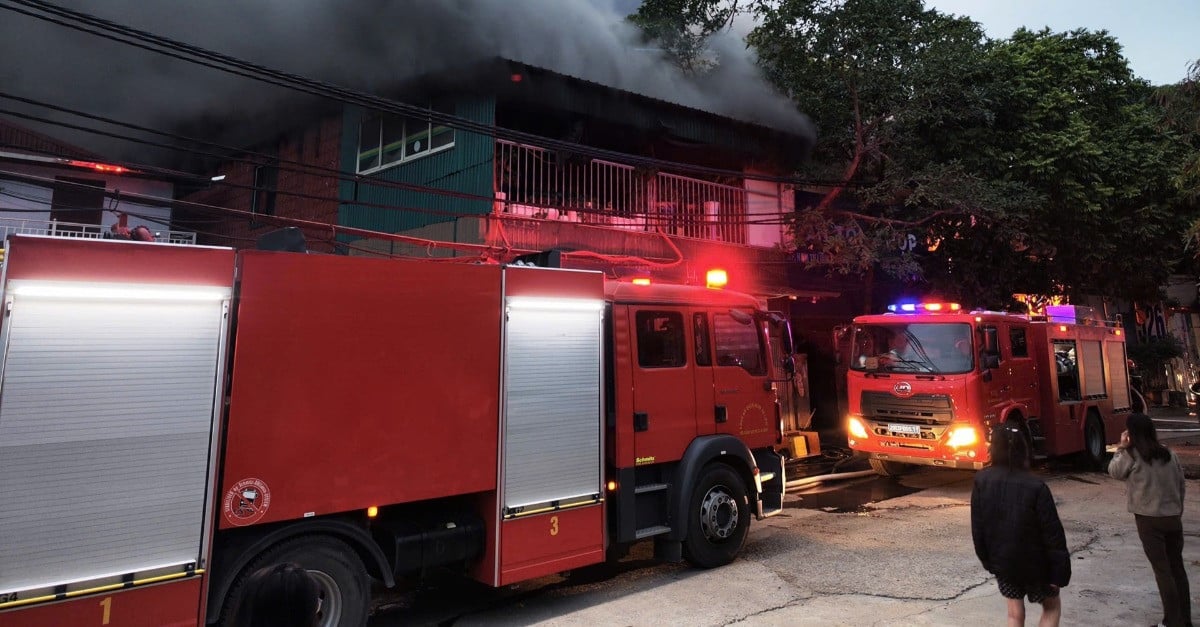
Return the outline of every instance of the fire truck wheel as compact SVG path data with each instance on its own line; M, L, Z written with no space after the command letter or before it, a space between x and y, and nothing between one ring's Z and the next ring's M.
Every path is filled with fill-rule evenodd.
M296 563L308 570L319 585L321 602L318 620L313 627L366 627L370 600L370 586L367 571L354 550L343 541L327 536L306 536L282 542L261 554L245 568L231 587L223 609L221 625L233 627L235 618L232 614L240 599L245 581L250 574L262 568L285 562Z
M1085 448L1083 452L1085 462L1091 469L1100 469L1104 468L1107 457L1104 429L1100 420L1095 414L1089 413L1085 423L1084 436L1084 442Z
M699 568L712 568L730 563L738 554L744 543L750 523L750 510L744 483L731 467L717 462L706 467L692 494L687 533L683 548L686 560Z
M899 476L906 473L911 468L908 464L892 461L872 458L868 460L872 469L877 474L884 477L890 477Z

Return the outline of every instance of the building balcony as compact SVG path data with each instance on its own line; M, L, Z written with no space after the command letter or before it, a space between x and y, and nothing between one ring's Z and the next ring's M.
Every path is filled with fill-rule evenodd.
M493 214L502 218L555 221L633 232L663 233L669 236L732 244L772 247L780 243L782 232L777 213L773 225L771 213L793 206L780 185L768 183L754 186L744 179L730 180L705 180L668 173L650 171L625 164L565 154L533 146L496 140Z
M112 239L112 233L108 227L95 224L74 223L55 220L47 220L0 217L0 248L10 234L41 235L46 236L91 239ZM195 232L175 231L165 229L151 230L155 241L161 243L196 245L196 236Z

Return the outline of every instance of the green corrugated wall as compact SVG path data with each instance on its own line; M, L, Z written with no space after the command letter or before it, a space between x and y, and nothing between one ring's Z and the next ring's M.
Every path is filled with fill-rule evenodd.
M491 200L472 200L382 186L342 181L339 185L339 223L345 226L395 233L436 223L450 221L461 215L479 215L491 212ZM380 171L371 175L384 180L415 184L471 194L490 199L493 193L493 140L489 136L456 130L453 148ZM341 170L354 173L357 163L359 125L364 109L347 106L344 116L341 150ZM486 124L494 124L495 104L493 97L462 99L455 104L455 115ZM363 206L362 201L394 208Z

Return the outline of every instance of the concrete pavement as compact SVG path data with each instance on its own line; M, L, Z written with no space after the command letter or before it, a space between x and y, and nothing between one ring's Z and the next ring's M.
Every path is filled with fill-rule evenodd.
M423 624L454 625L689 625L870 625L888 627L916 625L1005 625L1005 603L992 576L985 572L974 557L969 525L970 472L926 468L898 479L902 486L920 491L853 509L806 509L794 500L782 515L754 524L743 556L727 567L704 571L678 565L647 562L648 548L635 553L625 567L596 576L586 569L564 576L521 585L491 596L475 587L448 591L446 604L373 620L372 626ZM1151 625L1162 617L1153 577L1138 540L1132 515L1125 511L1124 485L1102 473L1060 468L1039 470L1054 494L1072 552L1073 580L1063 591L1063 626ZM1200 480L1190 482L1185 515L1185 558L1196 592L1200 576ZM1035 625L1040 607L1030 607L1026 624Z

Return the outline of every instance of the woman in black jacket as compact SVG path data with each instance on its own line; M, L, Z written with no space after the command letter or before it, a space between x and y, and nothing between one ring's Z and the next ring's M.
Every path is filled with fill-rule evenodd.
M1065 534L1049 489L1043 481L1028 472L1028 450L1020 428L1005 424L995 426L991 433L991 466L975 474L971 503L972 534L977 555L985 569L996 575L1000 591L1008 601L1008 625L1023 626L1025 617L1024 597L1042 605L1041 627L1058 626L1061 613L1060 588L1069 584L1071 568Z

